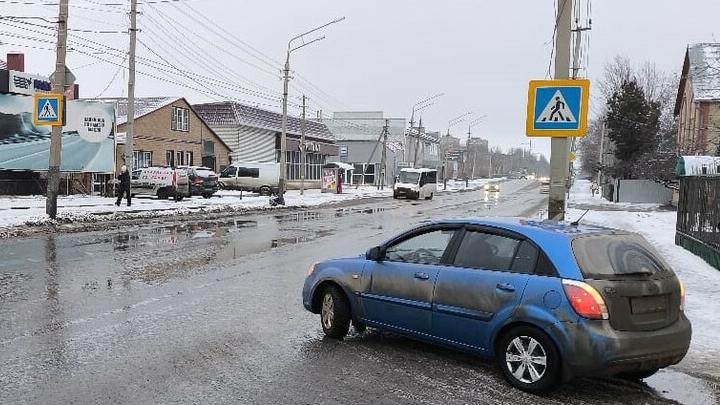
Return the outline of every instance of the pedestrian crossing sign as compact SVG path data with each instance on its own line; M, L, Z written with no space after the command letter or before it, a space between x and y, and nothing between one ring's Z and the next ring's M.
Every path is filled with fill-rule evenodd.
M538 80L530 81L528 95L526 126L527 136L536 137L582 137L586 134L589 93L589 80L583 79L576 80Z
M33 113L33 123L37 126L62 126L64 123L64 96L61 94L34 94Z

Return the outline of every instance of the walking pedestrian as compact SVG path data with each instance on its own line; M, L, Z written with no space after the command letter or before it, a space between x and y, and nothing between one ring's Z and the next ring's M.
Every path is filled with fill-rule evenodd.
M124 194L126 198L128 207L131 206L131 191L130 176L128 172L127 168L124 164L121 168L121 172L118 178L119 182L119 187L117 200L115 204L116 206L120 206L122 199Z
M593 198L597 192L598 194L599 188L599 187L597 183L596 182L592 182L591 187L591 191Z

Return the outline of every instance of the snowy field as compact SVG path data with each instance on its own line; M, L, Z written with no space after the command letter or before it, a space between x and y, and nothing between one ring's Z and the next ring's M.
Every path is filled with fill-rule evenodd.
M168 200L161 201L153 197L137 196L132 199L132 206L126 206L124 200L120 208L114 205L115 199L96 196L63 196L58 199L58 223L111 221L121 219L166 217L194 213L236 211L270 209L269 198L252 193L235 191L220 191L208 200L197 196L179 202ZM0 197L0 228L48 224L52 222L45 213L45 196L21 196L19 197ZM286 193L286 207L310 207L365 198L387 198L392 196L392 188L386 186L384 190L365 186L358 188L345 186L342 194L322 193L318 189L308 190L302 196L298 190L291 190ZM448 181L447 192L456 192L466 190L465 182ZM467 189L480 188L487 180L471 180ZM443 193L443 184L438 185L438 195Z
M715 376L720 378L720 348L716 343L717 335L720 331L720 301L716 300L720 292L720 270L716 269L697 256L674 243L676 218L676 212L660 210L658 205L647 204L609 203L598 196L592 197L590 191L590 183L586 181L577 181L571 191L568 214L568 220L574 220L584 213L585 209L574 209L572 205L581 204L585 208L594 207L585 216L581 222L596 224L641 233L666 258L684 284L686 292L686 312L694 326L693 331L693 341L690 355L699 357L693 360L701 363L708 362L706 371Z

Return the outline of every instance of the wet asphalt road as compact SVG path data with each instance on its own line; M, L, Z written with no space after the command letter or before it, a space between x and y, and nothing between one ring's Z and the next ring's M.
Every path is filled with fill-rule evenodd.
M339 403L418 403L439 404L482 403L505 404L665 403L714 404L718 399L718 381L692 372L693 364L682 363L641 383L610 379L581 379L572 382L548 398L539 398L508 387L490 361L371 330L339 342L323 338L318 317L303 310L300 293L307 267L325 258L358 254L395 233L428 218L481 216L485 215L534 216L547 204L534 182L514 181L503 184L502 193L473 192L439 195L432 201L411 202L380 199L342 208L328 208L249 215L218 221L170 224L160 222L143 227L0 241L0 403L279 403L298 404Z

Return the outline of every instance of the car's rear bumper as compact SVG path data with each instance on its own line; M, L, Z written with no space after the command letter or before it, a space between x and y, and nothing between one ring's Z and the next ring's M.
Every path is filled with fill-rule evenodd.
M601 375L611 375L624 372L642 371L662 368L679 363L688 351L692 333L689 321L682 312L674 324L658 330L650 331L618 331L613 329L607 321L582 320L578 323L562 322L560 326L562 337L558 340L566 340L560 344L565 346L563 351L563 361L566 367L566 372L574 376Z

